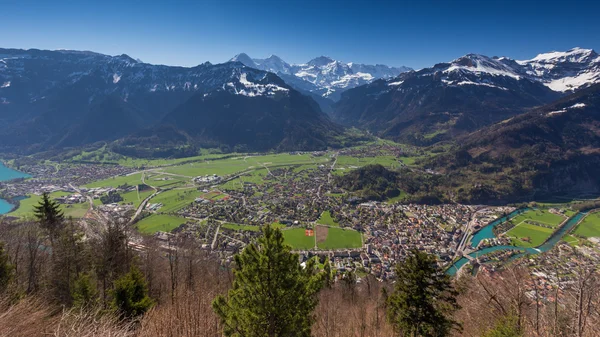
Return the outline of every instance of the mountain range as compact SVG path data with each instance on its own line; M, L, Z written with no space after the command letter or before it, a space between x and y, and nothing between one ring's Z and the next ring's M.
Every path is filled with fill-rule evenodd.
M160 146L184 147L189 145L253 151L321 149L341 144L345 127L356 127L382 137L409 143L425 145L455 139L550 103L600 81L600 56L592 50L575 48L565 52L544 53L530 60L513 60L508 58L469 54L449 62L418 70L341 62L322 56L303 64L288 64L275 55L265 59L253 59L243 53L222 64L204 63L192 68L147 64L126 55L111 56L85 51L0 49L0 150L29 153L55 148L74 147L97 142L117 142L121 147Z
M413 70L405 66L399 67L392 67L380 64L370 65L351 63L344 63L325 56L315 58L303 64L289 64L277 56L272 55L265 59L253 59L244 53L237 55L230 60L240 62L249 67L275 73L299 91L333 101L339 100L341 93L348 89L372 82L373 80L393 78L404 72Z
M200 145L215 145L238 146L250 150L320 148L326 147L329 135L334 135L342 129L334 125L313 100L297 92L275 74L247 67L237 61L215 65L206 63L190 68L145 64L124 55L114 57L89 52L67 51L13 50L1 49L0 54L0 120L0 144L4 149L27 148L27 153L54 147L71 147L101 141L110 141L134 135L149 128L176 127L175 132L156 132L170 137L160 140L166 143L177 140L180 145L190 142Z
M447 63L441 63L429 68L403 73L392 79L381 79L368 84L347 90L333 107L332 117L334 121L347 126L363 127L383 137L405 142L420 144L430 144L474 131L482 127L525 112L529 109L549 103L573 91L600 82L600 56L592 50L575 48L565 52L556 52L541 54L531 60L517 61L504 57L491 57L475 54L469 54Z

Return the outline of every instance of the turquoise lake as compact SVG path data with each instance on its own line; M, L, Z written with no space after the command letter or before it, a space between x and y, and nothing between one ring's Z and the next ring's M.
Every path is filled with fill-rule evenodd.
M5 181L18 178L26 178L30 176L24 173L11 169L7 167L0 161L0 181ZM5 200L0 198L0 215L8 213L12 209L13 205L12 205Z

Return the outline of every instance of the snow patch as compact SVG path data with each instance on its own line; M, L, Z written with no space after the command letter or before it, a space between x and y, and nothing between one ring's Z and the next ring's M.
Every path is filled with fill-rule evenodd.
M3 85L0 86L0 88L5 88L10 87L11 83L10 81L6 81L8 82L4 82Z
M120 81L121 77L122 76L116 73L114 74L113 75L113 83L116 84Z
M567 111L566 109L560 109L562 110L553 111L546 114L547 117L548 115L548 117L556 115L561 114Z
M544 84L551 89L555 91L563 92L577 89L582 86L589 83L594 83L600 81L600 73L589 72L585 72L572 77L565 77L554 80Z
M401 80L403 81L400 81L388 83L388 86L396 86L400 85L405 81Z
M504 90L508 90L507 88L493 85L488 83L480 82L464 81L462 81L455 84L460 86L465 85L470 85L485 86L499 89Z
M583 108L587 105L584 103L577 103L575 104L568 108Z
M246 88L238 90L232 82L228 83L227 85L233 88L236 94L251 97L267 95L274 95L277 91L286 92L290 90L270 83L265 85L252 82L248 80L246 72L240 75L239 82Z

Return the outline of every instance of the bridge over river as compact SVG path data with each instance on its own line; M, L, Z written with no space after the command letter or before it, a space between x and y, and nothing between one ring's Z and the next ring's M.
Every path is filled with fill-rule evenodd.
M461 258L449 267L446 272L453 277L465 264L483 255L502 250L519 250L524 252L513 257L516 258L528 254L538 254L550 250L560 241L562 237L583 220L587 216L588 212L579 212L570 218L558 229L540 246L533 248L527 248L505 245L493 246L480 249L466 255ZM483 228L472 237L471 244L475 249L483 239L495 238L493 228L498 225L530 209L528 208L516 210L504 217L498 219Z

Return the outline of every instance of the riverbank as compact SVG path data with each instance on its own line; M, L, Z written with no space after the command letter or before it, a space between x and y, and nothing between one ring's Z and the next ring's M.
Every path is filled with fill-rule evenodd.
M463 257L450 266L446 271L448 275L453 276L457 274L463 266L467 264L472 259L476 259L481 256L497 251L504 250L521 250L524 252L511 257L511 261L527 254L537 254L548 251L554 247L562 238L565 235L578 225L589 213L587 212L579 212L566 220L564 224L555 231L552 234L545 242L538 246L533 248L528 248L504 245L487 247L468 254L468 257ZM509 215L494 221L484 228L491 227L488 231L492 231L494 226L496 226L512 217ZM512 214L520 210L516 210Z

